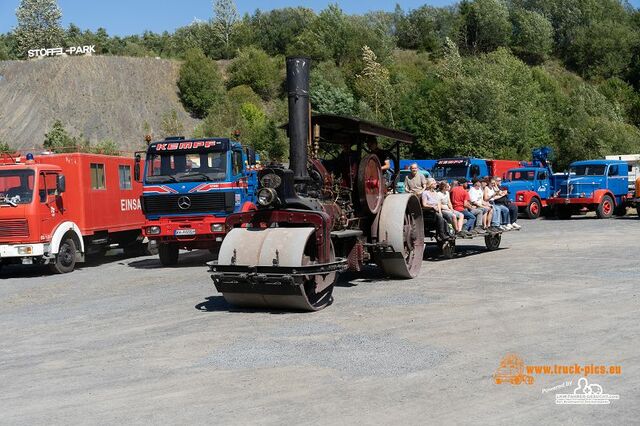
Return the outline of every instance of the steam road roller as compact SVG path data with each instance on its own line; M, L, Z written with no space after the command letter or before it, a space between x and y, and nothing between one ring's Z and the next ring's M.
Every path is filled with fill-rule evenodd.
M287 58L287 79L289 122L282 126L290 139L290 166L268 164L258 173L257 210L229 215L226 221L227 234L221 246L218 261L209 264L215 286L229 304L240 307L309 311L321 310L332 302L332 292L337 273L345 270L360 271L366 263L376 263L391 278L413 278L420 272L424 248L424 232L422 210L418 198L413 195L393 193L394 174L382 172L392 159L398 165L400 144L414 142L411 134L355 118L332 115L311 115L309 101L309 58ZM377 148L378 137L391 141L392 148L386 152Z

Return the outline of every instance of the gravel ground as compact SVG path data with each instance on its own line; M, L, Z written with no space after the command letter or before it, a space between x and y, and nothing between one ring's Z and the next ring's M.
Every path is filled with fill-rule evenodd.
M334 291L335 303L321 312L310 314L234 310L217 294L203 265L209 253L195 252L182 256L179 268L162 268L154 257L125 258L116 254L63 276L49 276L43 268L5 267L0 280L0 424L172 424L189 422L215 424L352 424L637 424L640 413L640 338L638 240L640 220L635 216L605 221L583 216L569 221L544 220L522 221L523 231L504 234L502 250L485 253L479 240L462 242L457 259L439 260L429 248L419 278L408 281L386 280L373 268L360 275L344 275ZM516 353L528 364L587 364L622 365L622 375L589 375L590 382L602 385L604 393L620 395L608 405L555 405L555 393L572 393L580 375L534 375L533 385L495 384L492 375L506 353ZM572 380L572 386L548 392L542 391Z

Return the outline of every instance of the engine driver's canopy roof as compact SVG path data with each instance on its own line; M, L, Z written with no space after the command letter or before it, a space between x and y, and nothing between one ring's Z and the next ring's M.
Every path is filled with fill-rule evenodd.
M312 134L316 125L320 128L320 142L341 144L352 140L354 144L364 139L360 136L369 136L389 138L399 143L411 144L415 141L415 137L411 134L407 132L382 126L378 124L357 118L330 114L313 114L311 118ZM288 131L288 122L279 127Z

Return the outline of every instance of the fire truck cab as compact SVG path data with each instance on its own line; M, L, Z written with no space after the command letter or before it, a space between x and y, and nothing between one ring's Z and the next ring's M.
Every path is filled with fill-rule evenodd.
M142 252L143 242L141 227L144 222L139 203L141 187L131 180L133 162L130 158L93 154L74 153L70 154L42 155L34 156L29 154L24 158L5 154L0 157L0 266L11 263L28 264L48 264L54 273L67 273L74 269L77 262L84 262L86 254L103 254L109 248L119 246L127 250L138 249Z

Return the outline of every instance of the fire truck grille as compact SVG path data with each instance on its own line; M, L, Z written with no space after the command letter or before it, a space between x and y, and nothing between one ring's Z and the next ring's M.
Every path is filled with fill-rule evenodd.
M235 204L235 196L234 192L226 191L228 192L221 192L198 194L155 195L145 196L142 197L143 207L145 214L181 214L215 212L225 211L226 212L233 212Z
M26 219L5 219L0 221L0 239L29 238L29 232L28 223Z

